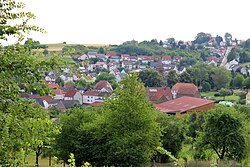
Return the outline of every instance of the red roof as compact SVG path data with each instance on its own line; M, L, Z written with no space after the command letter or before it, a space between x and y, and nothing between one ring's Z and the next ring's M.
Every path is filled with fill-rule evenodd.
M102 90L100 89L110 86L108 85L112 85L107 81L103 80L101 81L100 81L96 84L94 89L98 90Z
M57 90L53 90L53 93L58 95L65 94L65 92L60 89L55 89Z
M70 90L66 92L65 97L72 97L79 91L75 90Z
M89 105L94 107L98 106L102 106L103 104L103 102L95 102Z
M218 62L218 58L214 57L210 57L208 61L210 62L213 61L217 63Z
M133 59L137 59L136 56L131 56L128 58Z
M128 54L121 54L121 57L130 57L130 55Z
M50 96L44 96L36 95L32 95L28 97L30 98L39 99L46 100L50 100L54 99Z
M180 56L174 56L173 59L178 60L182 59L182 57Z
M57 83L55 84L48 84L48 87L53 89L54 88L59 88L60 87Z
M99 91L90 90L86 91L83 95L88 96L98 96L100 92Z
M184 112L190 110L194 110L199 107L210 104L215 102L215 101L204 99L192 97L184 96L173 100L172 100L162 103L158 104L154 104L156 105L154 106L162 112Z
M116 56L117 55L116 52L107 52L106 55L110 57L112 56Z
M171 56L162 56L162 60L171 60Z
M177 91L177 94L186 94L184 95L192 94L192 95L196 93L197 91L198 93L198 89L197 86L196 86L192 83L176 83L172 88L173 91Z
M156 101L160 100L163 96L167 97L171 97L173 96L169 87L166 88L162 87L151 87L147 89L149 90L148 91L147 93L150 101Z

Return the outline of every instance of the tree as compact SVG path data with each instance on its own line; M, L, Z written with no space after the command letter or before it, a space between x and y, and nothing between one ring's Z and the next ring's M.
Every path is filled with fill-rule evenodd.
M149 68L148 68L144 70L139 72L139 77L146 87L161 87L163 84L163 78L156 70Z
M250 49L250 39L247 39L244 44L243 48L246 49Z
M85 80L81 78L82 79L77 80L74 82L75 84L76 89L81 90L86 89L88 84L87 84L86 80Z
M249 62L250 60L250 56L244 51L240 53L239 56L239 62L242 63Z
M202 89L200 90L203 92L207 92L211 90L211 86L209 82L203 81L201 84Z
M237 74L233 79L232 84L235 88L241 88L243 85L244 80L244 76L242 74L238 73Z
M185 71L182 73L181 74L179 77L179 81L185 83L192 83L192 78L188 72L186 71Z
M212 34L201 32L197 34L194 41L195 44L202 44L207 42L212 38L211 35Z
M220 96L223 96L223 100L225 100L225 97L231 95L232 93L232 91L228 89L223 88L220 90L219 91Z
M231 49L233 50L228 54L227 61L229 62L237 58L238 56L238 55L235 49Z
M182 145L184 141L185 137L186 130L185 129L182 120L173 116L170 116L167 114L158 111L156 112L157 116L157 121L160 125L163 130L161 139L162 143L162 147L170 152L174 157L178 157L178 154L182 148ZM169 156L161 155L157 155L161 157L161 162L164 162L169 161Z
M219 89L228 87L232 78L231 74L228 70L223 67L219 67L215 68L212 75L211 76L212 79L216 88Z
M231 46L230 45L232 39L232 35L231 34L227 32L227 34L226 32L224 36L227 46Z
M250 77L248 77L244 80L243 84L246 89L250 89Z
M222 37L217 35L215 39L217 43L217 45L221 45L220 44L223 40L223 38Z
M171 87L179 81L179 77L176 72L175 70L173 70L169 71L169 74L167 76L167 83L169 87Z
M98 51L98 53L103 54L105 54L105 51L103 47L100 47Z
M142 83L139 82L136 73L130 73L121 83L120 87L116 89L114 94L111 98L107 100L104 106L106 110L104 113L104 118L105 122L100 124L103 128L99 133L101 138L103 139L103 136L108 137L104 148L105 154L101 155L105 158L106 165L108 164L111 166L140 166L148 162L152 157L156 149L160 145L160 141L161 131L159 125L156 121L156 117L154 113L154 108L151 103L147 100L146 95L146 90Z
M55 83L57 83L60 87L64 87L65 84L63 79L61 77L57 77L55 81Z
M232 108L228 108L224 106L219 106L214 109L208 112L208 113L205 117L204 130L200 133L197 146L213 150L217 154L218 158L223 159L226 157L230 159L235 159L240 160L245 157L246 145L246 141L244 135L244 120L241 115Z
M58 157L62 160L67 163L71 152L75 155L75 162L77 167L81 166L83 162L89 162L94 165L96 157L94 153L97 147L103 148L95 138L93 134L96 130L96 126L94 122L98 117L97 109L90 107L85 107L83 108L73 108L67 111L68 112L59 118L59 123L61 127L61 132L56 136L54 148L56 151Z

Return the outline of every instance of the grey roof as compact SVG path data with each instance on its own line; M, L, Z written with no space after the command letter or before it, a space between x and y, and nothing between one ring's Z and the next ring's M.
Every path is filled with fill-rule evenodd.
M61 101L65 107L66 109L71 108L75 105L78 104L80 104L78 100L64 100L62 101Z
M33 98L38 104L44 108L45 108L45 106L43 100L39 98Z

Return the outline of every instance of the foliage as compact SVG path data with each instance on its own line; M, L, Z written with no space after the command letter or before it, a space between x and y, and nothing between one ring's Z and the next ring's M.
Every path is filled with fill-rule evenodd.
M233 94L233 92L232 91L228 89L223 88L219 90L220 97L221 96L223 96L223 100L225 100L225 96L228 96Z
M192 41L196 44L202 44L208 42L211 38L211 34L202 32L201 32L197 34L194 41Z
M34 26L28 24L28 21L35 18L35 15L30 12L24 12L23 10L25 5L21 2L18 2L14 0L5 0L0 2L0 11L1 15L0 20L0 46L1 44L1 40L7 40L9 36L13 36L17 38L18 42L20 42L25 38L23 37L31 31L38 31L43 32L45 31L41 28ZM12 23L16 23L15 25Z
M228 158L231 159L236 159L240 160L245 157L246 145L246 141L244 137L244 118L237 112L232 108L227 108L223 106L219 106L212 110L209 111L205 118L205 122L203 127L204 129L199 135L198 142L196 143L198 148L211 149L215 152L220 159Z
M76 55L83 54L87 51L87 47L83 45L68 45L64 46L62 50L62 54L67 55Z
M139 77L146 87L161 87L163 84L163 78L156 70L149 68L148 68L144 70L139 72Z
M243 85L244 80L244 76L242 74L238 73L237 73L235 77L233 78L232 82L232 86L236 88L241 88Z
M223 67L218 67L213 70L213 75L212 73L211 77L214 83L214 86L218 89L224 88L228 87L232 78L231 74L228 70Z
M117 166L140 166L148 162L155 152L157 147L160 146L160 139L161 131L159 126L156 122L156 118L153 112L154 108L151 103L147 100L146 95L146 90L142 83L138 82L137 74L131 72L121 83L120 87L115 90L115 94L105 103L104 107L106 110L104 113L104 122L99 124L104 128L99 133L101 139L106 138L104 147L102 148L104 161L107 164Z
M211 86L209 82L203 81L201 84L202 89L200 90L203 92L207 92L211 90Z
M94 138L93 133L91 133L95 131L95 127L93 122L97 119L98 115L97 110L91 107L84 107L83 109L79 108L73 108L67 111L67 113L63 115L59 118L59 122L61 126L61 133L56 136L56 144L53 146L56 151L58 157L66 162L68 159L71 152L75 155L75 162L76 166L81 166L83 162L89 162L94 163L94 154L96 148L101 147L98 143Z
M171 87L176 84L179 80L179 76L177 74L175 70L173 70L169 71L169 74L167 76L167 83L169 87Z
M192 83L192 78L190 74L186 71L184 71L184 72L180 74L179 78L179 82L186 83Z
M170 152L173 156L178 157L178 154L181 149L182 149L182 145L184 141L185 137L184 134L186 133L183 124L182 120L173 116L170 116L164 113L160 112L156 112L157 116L157 121L160 125L163 130L161 139L162 143L162 147ZM170 160L168 155L162 155L161 158L161 162L165 162Z
M55 84L56 82L60 87L64 87L65 84L63 79L61 77L57 77L55 80Z

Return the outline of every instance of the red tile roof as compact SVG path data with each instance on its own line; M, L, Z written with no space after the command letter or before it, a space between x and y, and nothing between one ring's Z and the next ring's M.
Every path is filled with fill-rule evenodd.
M197 86L196 86L192 83L177 83L172 87L172 91L177 91L177 94L183 94L187 95L190 94L192 95L196 93L197 91L198 93L198 89Z
M160 100L163 96L167 97L171 97L173 96L169 87L166 88L162 87L151 87L147 89L149 90L148 91L147 93L150 101L156 101Z
M110 86L108 85L112 85L107 81L101 80L103 81L100 81L96 84L94 89L98 90L102 90L100 89Z
M60 87L57 83L55 84L48 84L48 87L53 89L54 88L59 88Z
M79 91L75 90L70 90L66 92L65 97L72 97Z
M130 55L128 54L121 54L121 57L130 57Z
M46 100L50 100L54 99L50 96L44 96L36 95L32 95L28 97L30 98L39 99Z
M190 110L194 110L199 107L210 104L215 102L215 101L204 99L192 97L184 96L173 100L172 100L162 103L158 104L154 104L156 105L154 106L162 112L184 112Z
M98 96L100 92L99 91L90 90L86 91L83 95L88 96Z
M171 60L171 56L162 56L162 60Z
M116 56L117 55L116 52L107 52L106 55L110 57L112 56Z
M57 90L53 90L53 93L58 95L65 94L65 92L60 89L55 89Z
M180 56L174 56L173 59L178 60L182 59L182 57Z
M94 107L98 106L102 106L103 104L103 102L95 102L89 105Z

